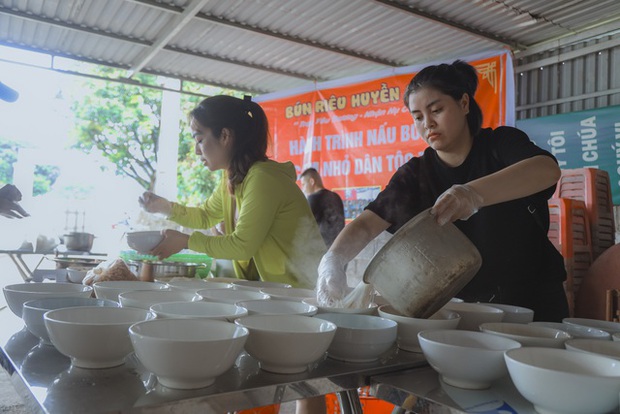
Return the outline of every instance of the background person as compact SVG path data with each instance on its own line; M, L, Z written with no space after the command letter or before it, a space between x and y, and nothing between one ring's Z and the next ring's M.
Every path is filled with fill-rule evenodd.
M524 132L510 127L481 129L482 113L474 98L478 80L475 69L464 61L426 67L413 78L406 91L404 101L412 115L417 131L429 146L422 156L413 158L397 170L386 187L362 213L341 232L320 264L317 297L321 304L331 303L342 298L346 289L345 264L382 231L394 232L417 214L429 207L439 224L453 222L476 246L482 257L482 268L457 296L467 301L495 302L524 306L534 310L536 320L559 321L568 315L568 307L563 285L566 275L562 257L547 237L549 222L548 200L553 193L561 172L554 157L531 142Z
M300 176L301 186L302 190L306 196L313 214L318 224L321 235L328 249L345 226L344 207L343 202L340 196L336 193L325 188L320 175L315 168L307 168Z

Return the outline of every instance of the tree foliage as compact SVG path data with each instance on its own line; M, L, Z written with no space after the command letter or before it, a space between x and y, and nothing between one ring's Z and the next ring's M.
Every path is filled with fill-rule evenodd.
M9 184L13 183L13 179L14 165L17 159L17 155L20 144L12 141L0 138L0 187L5 184Z
M33 196L43 195L50 191L52 186L56 181L60 174L60 169L58 166L46 165L36 165L34 173Z
M73 104L72 109L77 120L75 130L76 142L73 147L88 153L98 151L114 166L116 174L129 177L135 180L146 190L153 190L156 178L157 151L159 144L162 94L160 90L143 86L109 81L87 79L84 83L85 95ZM179 134L179 143L177 176L178 202L190 205L202 204L215 189L221 177L221 172L211 172L200 163L199 157L195 155L194 142L187 122L182 122ZM182 113L187 114L207 95L224 94L243 97L239 92L185 82L183 89L196 94L181 94ZM102 67L97 74L113 78L116 70ZM136 79L148 84L154 84L154 77L147 75L138 75Z
M0 138L0 187L5 185L14 183L14 165L17 161L19 149L24 146L16 142ZM42 195L50 191L52 186L56 181L60 173L60 169L56 166L46 165L36 165L34 170L33 187L32 192L33 196L37 196ZM27 190L22 188L21 190Z
M88 91L81 100L74 102L72 109L77 120L75 130L76 142L73 147L88 153L97 151L111 162L116 174L132 178L147 190L152 190L155 182L158 143L160 128L161 92L155 89L131 84L88 79L84 83L84 88ZM102 75L109 75L114 69L101 68ZM137 77L149 78L146 74Z

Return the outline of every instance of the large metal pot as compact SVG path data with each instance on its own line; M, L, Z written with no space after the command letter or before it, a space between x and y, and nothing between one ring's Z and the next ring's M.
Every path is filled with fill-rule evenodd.
M363 277L364 282L369 283L399 312L410 317L425 318L429 317L445 304L469 282L479 270L482 260L478 251L468 238L455 226L451 223L440 226L430 214L430 210L426 210L413 218L399 229L394 235L375 255L368 266Z
M94 240L95 236L93 234L81 232L72 232L67 234L63 235L63 242L68 250L85 251L87 252L91 250Z
M130 264L137 267L136 273L142 278L147 279L158 279L163 280L175 277L182 277L195 278L197 267L205 267L201 264L190 263L168 262L136 261L130 261Z

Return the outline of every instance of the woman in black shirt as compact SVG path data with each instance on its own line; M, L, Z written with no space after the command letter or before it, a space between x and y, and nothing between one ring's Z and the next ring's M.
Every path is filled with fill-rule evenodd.
M548 198L552 195L561 172L554 157L531 142L525 133L514 128L481 129L482 113L474 98L478 78L475 69L465 62L457 61L453 63L426 67L412 79L405 94L405 104L412 114L417 131L429 146L422 156L411 159L396 172L386 187L358 218L345 227L321 262L316 293L321 304L330 304L343 298L346 286L345 265L382 231L394 232L421 211L430 208L439 224L452 222L476 245L483 259L482 267L474 278L457 296L468 301L504 303L527 307L534 310L536 320L559 321L568 315L568 307L563 285L566 275L562 257L547 238L549 222Z

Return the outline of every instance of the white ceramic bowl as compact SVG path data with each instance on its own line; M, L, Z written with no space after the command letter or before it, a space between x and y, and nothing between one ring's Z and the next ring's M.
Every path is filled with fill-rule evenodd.
M70 266L66 268L67 272L67 277L70 282L75 283L82 283L83 280L88 272L91 268L83 267L74 267Z
M398 324L396 341L399 348L406 351L413 352L422 352L418 338L418 332L425 330L450 329L456 329L460 321L460 316L455 312L444 309L441 309L429 318L427 319L414 318L402 315L389 305L383 305L378 308L379 316L393 320Z
M306 371L309 365L317 361L323 357L336 333L336 325L323 319L297 315L250 315L235 320L235 323L248 329L251 333L245 346L246 351L259 362L261 369L272 372L286 374L298 373Z
M48 311L44 315L45 324L51 341L58 351L71 358L73 365L84 368L108 368L123 364L125 357L133 351L128 331L129 326L137 322L153 318L153 314L149 311L137 308L91 307L74 307Z
M370 303L369 307L363 308L350 308L330 307L322 306L318 305L316 298L309 298L301 300L302 302L310 305L316 306L318 310L316 314L329 313L358 314L367 315L377 315L378 304L374 303Z
M442 308L457 312L461 317L458 327L458 329L466 330L479 331L480 324L488 322L500 322L504 316L504 312L500 309L490 306L476 303L460 302L454 302L450 301Z
M578 339L571 339L566 341L564 345L567 350L586 352L596 354L613 358L620 361L620 342L614 341L603 341L595 339L586 339L580 338Z
M206 301L230 303L234 303L251 300L265 300L270 299L270 296L255 290L220 289L203 289L196 292Z
M370 362L376 360L394 345L397 335L397 325L395 321L377 316L370 315L335 313L318 314L313 318L320 318L334 323L338 328L335 336L328 350L328 356L334 359L351 362Z
M313 289L296 288L288 287L290 288L282 287L274 287L270 288L266 288L260 289L261 292L269 295L271 299L278 300L295 300L300 302L304 299L312 298L316 297L316 293Z
M615 410L619 405L620 381L620 362L611 358L580 352L558 349L531 347L510 350L505 353L505 359L510 376L516 388L527 400L531 402L539 413L587 414L607 413Z
M598 329L590 327L577 325L571 325L558 322L552 322L537 321L528 323L531 325L548 327L564 331L570 334L574 338L592 339L605 340L610 340L611 336L608 332Z
M150 310L156 314L158 318L195 318L212 319L232 322L236 318L248 315L248 310L243 307L234 304L217 302L194 301L196 302L173 302L156 304L151 306Z
M94 283L93 286L95 294L98 298L113 300L118 302L119 300L118 295L123 292L139 290L163 290L170 289L165 283L140 281L103 281Z
M290 284L275 282L259 281L243 280L239 280L235 282L232 282L233 286L233 289L248 290L252 290L259 291L265 288L291 288Z
M272 315L293 315L312 316L317 313L317 307L297 301L285 300L254 300L239 302L236 304L247 309L249 315L259 314Z
M202 297L193 291L173 290L139 290L137 291L132 291L124 292L118 295L119 303L124 307L134 307L148 310L154 304L170 302L184 302L201 301Z
M73 297L59 297L57 298L48 298L32 300L24 303L22 317L26 326L31 333L39 338L43 344L50 345L52 344L50 340L49 335L45 326L43 315L48 311L52 310L72 307L89 306L114 307L119 307L119 303L104 299Z
M504 304L489 303L485 303L484 305L494 307L504 311L504 315L502 321L500 322L519 323L525 324L533 321L534 315L534 311L528 308L519 306Z
M576 325L590 327L598 329L603 330L611 334L615 333L620 332L620 323L618 322L605 321L601 320L584 318L564 318L561 323L572 325Z
M521 344L514 340L481 332L467 331L452 329L450 330L434 330L422 331L418 335L421 348L428 362L440 375L444 382L455 387L470 389L482 389L489 388L493 382L507 375L506 365L504 361L504 352L509 349L520 348Z
M40 299L50 297L90 297L93 291L93 287L67 283L44 283L28 282L8 285L3 287L3 292L8 306L15 315L22 318L22 307L25 302L36 299Z
M202 319L157 319L134 324L128 330L136 355L145 367L157 376L159 383L169 388L184 389L193 389L207 387L215 382L216 377L230 369L243 349L249 334L247 329L228 322Z
M159 244L160 244L164 237L161 231L138 231L134 232L130 232L126 233L126 237L128 246L133 249L140 253L148 253Z
M484 323L480 325L480 331L509 338L517 341L526 347L528 346L541 347L564 348L564 342L573 337L565 331L552 328L520 323L495 322L493 323Z
M167 283L170 288L174 290L188 290L196 292L199 290L206 289L232 288L232 283L216 282L206 282L201 279L197 279L193 279L183 280L177 280L171 281Z

